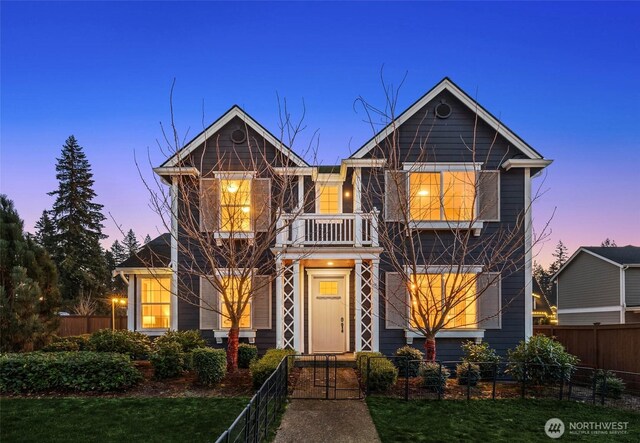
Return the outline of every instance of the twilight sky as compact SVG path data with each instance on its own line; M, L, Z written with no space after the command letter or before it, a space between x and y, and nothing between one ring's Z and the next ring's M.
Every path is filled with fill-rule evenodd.
M189 139L237 102L269 129L277 133L277 94L286 98L297 116L304 98L307 130L298 146L303 147L317 128L320 135L320 161L332 165L362 145L373 134L353 105L358 95L382 105L381 66L386 80L397 85L407 73L397 107L402 110L447 75L537 150L555 161L543 177L535 181L545 192L536 205L533 221L539 230L555 209L549 240L542 246L536 259L547 264L555 243L561 238L572 253L578 246L598 244L607 236L621 245L640 243L640 3L362 3L66 2L1 2L1 125L0 190L13 199L29 231L52 199L45 194L56 187L54 163L66 138L73 133L85 150L93 169L99 201L124 229L132 228L141 236L165 231L147 204L149 200L134 163L134 152L148 177L147 150L155 167L164 160L155 143L161 135L159 123L169 123L169 89L175 77L174 109L178 128ZM106 221L107 245L120 235L111 217Z

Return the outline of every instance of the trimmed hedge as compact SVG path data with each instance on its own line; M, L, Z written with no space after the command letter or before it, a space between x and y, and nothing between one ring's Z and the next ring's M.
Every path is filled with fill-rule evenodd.
M295 351L291 349L269 349L262 358L253 361L250 365L250 369L254 388L258 389L269 377L273 373L280 363L282 359L290 355L295 355Z
M26 392L59 391L97 391L102 392L124 390L138 383L142 378L141 374L127 356L113 353L101 353L82 351L72 352L37 352L18 354L5 354L0 357L0 392L9 392L13 393Z
M223 379L226 374L226 363L227 365L226 353L223 349L203 348L197 348L192 351L192 362L194 371L197 373L200 383L209 386L219 383Z
M245 343L240 343L238 349L238 366L241 368L248 368L253 360L257 359L258 353L257 346Z
M421 368L421 375L424 387L434 392L444 392L447 380L450 376L450 372L446 367L442 366L438 363L432 362L428 362Z
M89 334L82 335L63 337L54 336L52 342L43 348L42 351L47 352L76 351L84 351L89 350Z
M527 342L521 341L516 348L508 351L508 358L509 362L507 370L516 380L521 381L526 378L526 381L540 385L557 383L562 379L568 380L575 366L580 361L577 357L567 352L561 343L544 335L536 335L529 338Z
M459 385L465 385L476 386L478 381L480 380L481 370L479 365L477 364L464 361L456 366L456 373L457 381Z
M176 343L180 345L182 352L188 353L196 349L206 347L206 341L203 339L199 330L174 331L170 330L158 338L154 342L154 347L160 348L169 343Z
M363 383L371 391L383 392L388 390L396 383L398 376L398 369L389 359L373 355L370 355L368 366L365 357L362 370L360 374Z
M407 345L396 350L395 354L398 358L393 361L395 365L399 370L399 375L404 377L408 374L409 377L417 377L424 360L424 354L419 350Z
M367 361L369 357L380 357L384 355L380 352L368 351L361 351L355 353L356 362L357 364L357 368L360 373L366 372L367 365Z
M185 366L185 355L180 344L176 342L166 341L159 346L156 346L156 351L150 355L150 361L154 369L154 377L159 380L177 377L181 375Z
M98 352L112 352L126 354L135 359L145 359L150 355L152 347L151 341L147 335L137 332L125 330L117 330L103 329L92 334L88 341L88 346L90 350Z

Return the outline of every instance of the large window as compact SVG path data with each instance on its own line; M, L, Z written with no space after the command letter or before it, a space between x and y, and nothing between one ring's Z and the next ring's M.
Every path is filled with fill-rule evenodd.
M318 213L325 214L336 214L341 212L341 186L336 184L318 184L316 188L318 203Z
M447 315L445 328L476 328L475 274L417 274L414 278L411 288L411 319L410 323L412 327L424 327L425 316L431 324L442 309L443 305L452 306Z
M476 187L475 172L471 171L443 171L441 172L410 172L409 177L409 198L411 219L419 221L467 221L472 220L474 213L475 187Z
M222 232L247 232L251 230L251 179L224 179L220 181L221 191L221 222L220 224Z
M141 327L144 329L168 329L170 326L170 313L171 309L170 302L171 294L170 290L171 286L171 277L148 277L146 278L141 278L141 292L140 296L141 306Z
M244 303L248 298L251 288L251 282L247 279L242 286L242 288L240 288L241 279L236 276L228 276L223 278L223 284L226 289L226 297L234 307L237 307L239 302ZM251 328L251 301L249 300L244 309L239 324L239 328ZM231 328L231 321L229 318L227 306L223 299L221 298L222 328Z

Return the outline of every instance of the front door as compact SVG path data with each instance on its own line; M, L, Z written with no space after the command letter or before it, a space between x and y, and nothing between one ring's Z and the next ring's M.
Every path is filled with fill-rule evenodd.
M311 348L313 353L341 353L346 352L347 348L348 309L346 297L346 278L341 276L334 277L328 276L313 276L311 287L310 319L311 323L310 328L311 332L310 341Z

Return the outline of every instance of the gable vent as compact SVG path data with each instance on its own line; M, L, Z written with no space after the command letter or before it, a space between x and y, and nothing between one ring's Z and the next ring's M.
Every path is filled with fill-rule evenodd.
M231 139L233 143L238 144L244 142L246 139L246 132L241 129L235 129L231 134Z
M445 119L449 117L452 113L452 109L450 105L445 102L442 102L437 105L436 106L434 111L436 116L441 119Z

